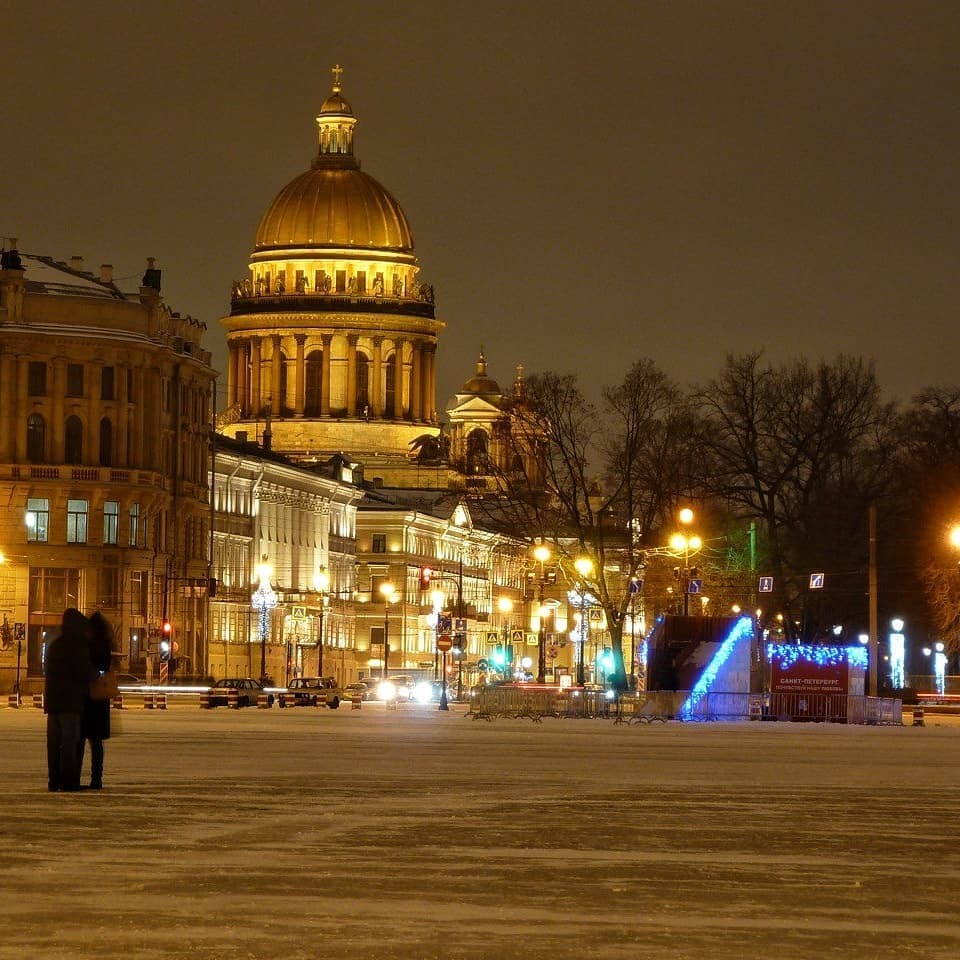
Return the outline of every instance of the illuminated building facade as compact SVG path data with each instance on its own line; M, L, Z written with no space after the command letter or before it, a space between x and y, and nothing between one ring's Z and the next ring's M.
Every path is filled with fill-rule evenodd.
M93 275L76 256L69 264L46 257L20 254L12 240L5 245L0 276L0 491L5 507L0 518L0 616L0 688L36 689L41 681L44 643L58 628L65 607L102 611L113 626L124 669L143 667L163 618L169 618L184 670L201 669L207 627L205 598L208 570L209 513L207 487L210 383L214 376L209 353L200 347L204 324L171 311L160 296L160 272L150 260L138 293L128 295L115 286L109 264Z
M354 484L350 465L337 458L329 464L306 468L243 440L218 438L214 448L212 489L215 512L212 574L217 580L216 597L210 600L211 632L208 673L214 677L261 676L261 670L281 684L295 675L316 676L320 661L318 647L322 633L324 675L337 677L343 685L357 678L358 666L355 647L354 604L357 503L363 494ZM265 643L261 649L256 613L250 603L257 586L258 567L266 570L276 603L268 616Z

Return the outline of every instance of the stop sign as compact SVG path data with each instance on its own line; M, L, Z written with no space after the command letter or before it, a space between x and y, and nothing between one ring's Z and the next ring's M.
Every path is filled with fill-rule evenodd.
M436 645L438 650L442 652L446 652L450 650L452 646L452 638L448 635L442 635L437 638Z

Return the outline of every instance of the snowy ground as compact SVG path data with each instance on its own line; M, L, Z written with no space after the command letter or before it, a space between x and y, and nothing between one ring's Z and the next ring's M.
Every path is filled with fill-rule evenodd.
M47 794L41 712L0 708L0 960L27 958L422 958L432 960L576 958L737 958L955 958L960 950L960 722L928 715L926 728L873 728L765 723L615 727L608 722L568 720L479 722L427 708L388 713L378 704L359 710L211 711L181 705L164 713L124 710L122 733L108 744L104 793Z

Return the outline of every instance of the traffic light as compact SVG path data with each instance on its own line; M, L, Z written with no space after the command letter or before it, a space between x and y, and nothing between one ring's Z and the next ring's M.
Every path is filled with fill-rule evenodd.
M421 591L425 591L430 589L433 572L432 568L428 567L421 567L420 570L419 583Z
M160 660L164 662L169 662L172 650L172 625L168 619L164 619L161 627L160 650Z

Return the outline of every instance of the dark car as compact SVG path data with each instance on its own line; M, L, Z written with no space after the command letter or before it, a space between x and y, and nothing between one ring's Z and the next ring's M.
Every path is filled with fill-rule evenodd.
M286 692L280 693L280 707L293 706L316 706L321 696L328 707L332 709L337 709L344 698L344 693L340 688L335 678L328 677L300 677L290 681Z
M131 674L119 673L117 676L117 683L119 687L143 686L146 685L146 681L142 678Z
M260 695L266 695L268 704L272 706L275 699L272 693L266 694L262 684L253 678L225 678L214 682L210 689L210 706L228 705L228 691L234 688L237 692L239 706L256 706Z
M376 693L375 685L362 681L356 681L343 688L344 698L351 700L358 696L363 701L368 701L376 698Z

